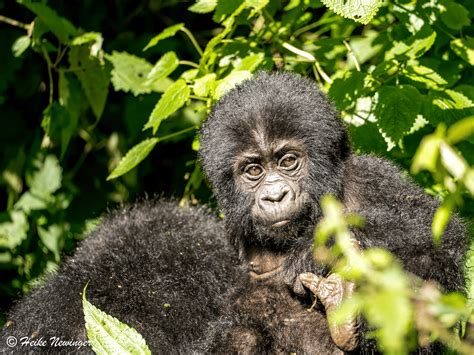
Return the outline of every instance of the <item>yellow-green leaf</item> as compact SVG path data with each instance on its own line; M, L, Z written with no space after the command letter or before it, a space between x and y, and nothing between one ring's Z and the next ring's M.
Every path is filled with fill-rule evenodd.
M173 36L180 30L184 27L184 23L179 23L165 29L160 33L151 39L147 45L145 46L144 51L154 46L160 41L162 40Z
M321 2L333 11L338 14L342 16L364 24L369 23L375 15L382 4L384 0L321 0Z

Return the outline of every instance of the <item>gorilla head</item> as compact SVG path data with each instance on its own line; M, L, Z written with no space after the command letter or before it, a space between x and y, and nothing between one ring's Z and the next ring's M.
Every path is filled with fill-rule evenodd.
M316 219L319 215L319 198L328 192L339 196L341 188L342 162L349 152L344 127L330 103L311 81L290 73L261 73L233 90L216 104L202 129L200 156L204 170L212 184L221 208L226 216L226 221L233 243L257 242L263 245L285 248L295 242L305 228L312 231Z

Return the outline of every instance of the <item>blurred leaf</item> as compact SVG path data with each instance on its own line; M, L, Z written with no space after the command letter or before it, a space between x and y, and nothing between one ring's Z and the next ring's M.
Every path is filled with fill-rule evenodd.
M377 124L382 131L389 138L395 142L398 142L406 134L410 131L421 108L422 97L418 90L412 86L407 85L397 87L393 86L383 86L379 91L379 95L378 102L375 109L375 113L378 119Z
M63 124L60 134L61 140L61 159L64 155L71 139L77 132L79 117L81 109L81 103L82 99L80 83L78 81L72 74L61 71L59 74L59 102L62 107L64 107L68 114L67 118L67 122L62 122Z
M450 43L451 48L456 54L467 62L471 65L474 65L474 38L470 37L467 37L467 39L460 39L460 38L452 40Z
M252 8L252 10L249 16L249 18L251 17L262 10L262 9L268 5L269 1L270 0L245 0L246 5L251 8Z
M442 142L440 146L440 150L441 160L445 168L449 171L451 175L457 179L462 179L469 168L469 166L462 156L457 152L453 148L447 144Z
M61 187L62 175L62 169L57 158L53 155L48 155L45 159L39 170L34 173L32 178L29 184L30 188L36 192L41 193L47 192L51 194L57 191Z
M447 134L447 139L449 143L454 144L458 143L463 140L465 140L469 137L474 134L474 115L457 122L453 125L449 127Z
M469 26L471 22L470 20L469 11L461 5L451 0L439 0L440 4L440 15L441 19L446 26L450 28L455 30L459 30L465 26Z
M142 354L147 355L151 353L143 337L134 329L102 311L87 301L86 296L87 284L83 291L83 308L88 340L95 353L100 355L111 354Z
M45 199L44 193L39 196L32 191L26 191L14 205L15 209L24 211L27 215L33 210L42 210L47 208L49 199Z
M442 236L448 224L455 205L455 200L451 197L447 197L443 202L438 208L435 213L432 222L432 231L435 245L440 246Z
M437 173L437 164L439 156L439 150L442 139L434 135L430 135L424 137L419 146L415 154L412 162L411 169L412 174L416 174L425 169L433 173Z
M328 92L329 97L333 100L339 110L344 110L352 104L355 104L357 98L361 97L364 87L365 79L367 74L361 72L355 71L350 71L345 74L343 78L339 78L334 80Z
M368 24L372 19L375 15L383 2L382 0L322 0L320 1L336 13L342 16L364 24Z
M140 163L144 159L147 157L154 147L160 140L157 138L148 138L138 144L129 150L125 156L122 159L119 164L112 172L107 178L107 180L114 179L128 172Z
M234 70L228 75L222 79L217 82L215 91L214 96L215 99L219 99L226 93L237 85L245 80L250 79L253 75L248 71Z
M58 263L60 259L60 241L63 233L63 229L58 225L52 225L47 229L40 227L37 229L39 237L48 250L52 251Z
M17 57L21 56L26 49L30 46L31 42L31 41L30 37L25 35L20 37L13 43L12 47L12 51L14 56Z
M144 128L145 129L149 128L153 128L153 134L157 131L160 124L163 120L167 118L176 111L183 106L189 97L190 93L190 89L186 83L183 79L179 79L179 80L169 87L162 96L151 114L149 119Z
M153 67L146 77L146 81L144 85L150 85L154 82L158 80L162 79L168 76L178 67L179 63L179 59L174 52L169 52L164 54Z
M143 50L144 51L154 46L160 41L167 38L174 36L176 33L184 27L184 23L178 23L165 29L160 33L151 39L148 44L147 44Z
M83 45L81 46L72 46L69 52L69 59L71 66L76 69L74 72L80 81L93 112L98 120L101 116L107 100L109 82L110 80L110 74L108 68L96 57L91 55L91 47L87 45Z
M25 6L37 15L42 21L54 34L62 43L67 43L78 34L78 31L71 22L64 18L59 16L55 11L49 8L46 4L34 1L28 0L18 0L19 3Z
M236 65L235 69L240 70L246 70L252 72L258 67L263 60L264 58L264 53L257 53L244 57L238 65Z
M22 211L13 211L9 213L11 222L6 222L0 223L0 248L6 248L11 250L22 243L27 237L27 232L29 228L29 224L25 215Z
M197 13L207 13L211 12L216 8L218 0L197 0L197 2L193 5L188 8L189 11Z

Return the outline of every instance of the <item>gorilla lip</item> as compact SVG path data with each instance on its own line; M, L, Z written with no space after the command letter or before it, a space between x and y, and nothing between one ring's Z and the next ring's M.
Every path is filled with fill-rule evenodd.
M291 220L284 220L277 222L271 225L272 228L279 228L287 225L290 221Z

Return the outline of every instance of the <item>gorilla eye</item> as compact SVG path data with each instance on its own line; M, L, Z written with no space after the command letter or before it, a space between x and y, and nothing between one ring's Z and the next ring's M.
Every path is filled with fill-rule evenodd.
M295 155L291 154L288 154L283 157L282 157L278 163L279 167L280 167L286 170L290 170L295 168L297 164L297 158Z
M259 165L255 164L250 164L246 166L244 172L251 178L256 178L260 176L263 172L263 168Z

